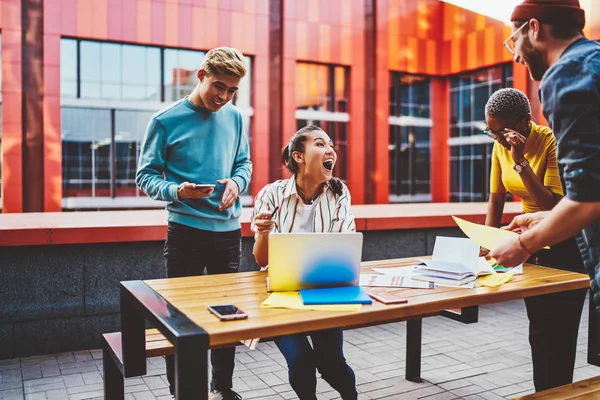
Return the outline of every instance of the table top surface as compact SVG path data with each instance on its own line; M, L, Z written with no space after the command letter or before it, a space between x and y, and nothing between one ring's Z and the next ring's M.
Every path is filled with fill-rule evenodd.
M523 275L516 275L514 280L498 287L478 287L471 289L447 287L438 287L434 289L387 288L385 290L399 295L409 300L404 304L383 304L374 300L372 305L363 305L361 311L322 311L260 308L260 304L268 297L266 282L267 272L255 272L150 280L144 282L208 333L211 347L237 343L241 339L264 338L336 327L354 327L417 318L436 314L444 310L503 301L538 295L589 287L589 277L583 274L526 264ZM248 314L247 320L221 321L207 310L208 305L233 303ZM362 263L362 273L373 273L372 268L389 268L419 264L417 258L405 258L365 262Z

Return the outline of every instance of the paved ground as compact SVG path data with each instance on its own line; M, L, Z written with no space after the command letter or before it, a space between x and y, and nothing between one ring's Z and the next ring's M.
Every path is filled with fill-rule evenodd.
M523 300L489 305L480 308L480 322L468 326L442 317L427 318L423 325L423 343L422 376L426 382L418 384L404 380L405 348L405 323L397 323L349 331L345 333L345 353L356 374L360 399L496 399L509 398L533 392L532 371L527 334L527 321ZM62 400L103 399L101 350L91 350L78 352L0 361L0 399ZM282 356L272 343L261 343L254 352L238 345L234 388L246 399L296 399L287 381L287 373ZM148 376L126 380L126 400L169 399L163 358L148 359ZM587 328L587 304L581 323L575 375L575 381L600 375L600 368L586 364ZM340 398L324 381L318 380L319 400Z

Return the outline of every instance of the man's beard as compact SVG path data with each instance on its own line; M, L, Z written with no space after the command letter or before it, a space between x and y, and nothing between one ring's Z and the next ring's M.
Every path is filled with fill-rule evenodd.
M530 74L531 78L536 81L541 81L545 73L549 67L545 62L542 53L538 50L534 49L531 43L527 37L525 36L523 44L521 59L525 62Z

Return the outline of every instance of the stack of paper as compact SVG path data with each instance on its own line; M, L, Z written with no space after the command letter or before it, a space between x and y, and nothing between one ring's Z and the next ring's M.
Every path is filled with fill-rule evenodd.
M479 258L479 245L469 239L446 237L437 237L434 246L432 257L430 260L421 260L423 264L418 267L413 274L413 279L437 283L446 285L459 286L467 284L474 281L482 276L495 273L488 263L486 268L481 268Z
M399 287L410 288L435 289L435 283L431 282L425 282L412 279L410 275L387 275L365 274L360 274L360 286L367 287Z

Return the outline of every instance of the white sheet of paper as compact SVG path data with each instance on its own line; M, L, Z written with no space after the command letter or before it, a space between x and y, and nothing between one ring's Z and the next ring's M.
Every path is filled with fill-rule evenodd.
M401 267L387 268L372 268L373 271L380 273L384 275L393 276L411 276L417 267L416 265L412 265L412 266Z
M480 246L472 240L467 238L460 238L437 236L435 242L432 256L432 260L438 261L443 261L463 264L469 268L474 273L478 273L478 262Z
M494 269L485 258L486 257L479 257L478 262L478 266L480 271L486 271L491 273L489 274L495 274L497 273Z

